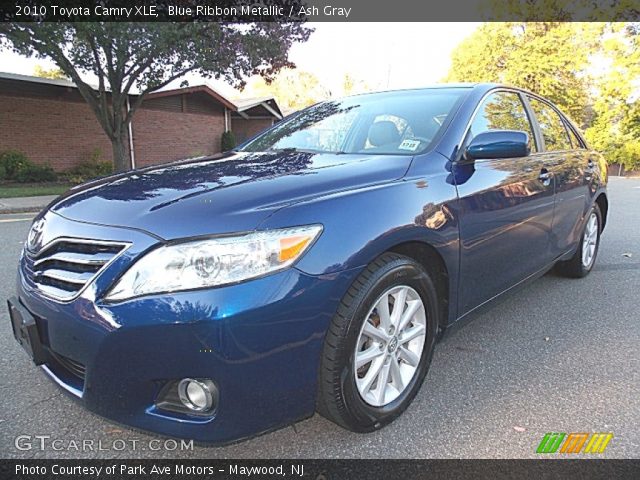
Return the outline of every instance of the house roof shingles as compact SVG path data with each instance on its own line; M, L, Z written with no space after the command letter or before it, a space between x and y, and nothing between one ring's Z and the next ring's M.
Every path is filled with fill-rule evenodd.
M203 92L233 112L241 113L254 107L261 106L271 115L278 119L282 119L282 112L276 101L273 97L249 98L235 98L232 100L219 93L209 85L205 84L158 91L148 94L149 99L169 96ZM0 79L33 83L77 89L77 86L72 82L65 79L51 79L25 75L5 72L0 72ZM89 85L95 89L95 85ZM131 94L132 97L138 94Z

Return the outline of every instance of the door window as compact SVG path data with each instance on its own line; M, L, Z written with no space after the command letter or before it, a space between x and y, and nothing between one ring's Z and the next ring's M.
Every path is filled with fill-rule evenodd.
M535 141L531 124L523 104L518 94L511 92L497 92L488 96L481 104L474 118L470 127L471 138L487 130L515 130L527 132L529 136L529 145L532 152L537 151Z
M547 104L535 98L529 97L529 102L538 122L545 145L547 151L553 151L570 150L572 147L564 124L561 118L555 110Z

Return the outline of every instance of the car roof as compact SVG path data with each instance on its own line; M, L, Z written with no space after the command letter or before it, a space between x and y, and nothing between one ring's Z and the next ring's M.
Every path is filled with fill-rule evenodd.
M350 95L344 98L382 94L388 94L396 92L407 92L438 89L456 89L456 88L473 90L474 91L484 93L497 88L502 88L514 90L526 93L536 94L527 90L522 88L504 84L488 82L459 82L455 83L442 83L426 85L418 87L395 89L391 89L368 92L364 92L359 94Z
M505 89L514 90L526 94L539 97L544 99L548 102L551 102L541 95L521 87L510 85L498 83L483 82L485 83L477 83L472 85L473 89L485 93L492 90L501 88Z

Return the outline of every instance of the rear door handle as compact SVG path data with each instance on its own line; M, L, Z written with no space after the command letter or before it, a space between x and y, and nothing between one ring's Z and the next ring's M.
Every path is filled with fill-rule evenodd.
M592 159L588 159L587 167L584 172L584 177L585 181L589 182L592 180L594 172L595 172L595 164Z

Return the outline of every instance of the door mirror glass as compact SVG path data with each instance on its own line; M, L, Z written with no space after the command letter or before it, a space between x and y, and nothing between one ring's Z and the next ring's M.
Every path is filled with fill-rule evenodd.
M529 136L525 131L509 130L490 130L477 134L471 141L465 151L465 158L469 160L480 159L518 158L530 155Z

